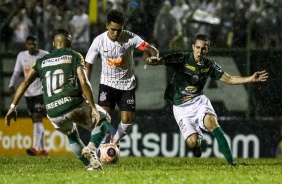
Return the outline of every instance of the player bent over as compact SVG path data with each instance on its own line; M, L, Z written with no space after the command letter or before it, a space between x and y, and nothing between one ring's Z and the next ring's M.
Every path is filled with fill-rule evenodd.
M234 162L231 150L225 137L225 133L219 125L217 121L217 116L212 106L210 101L203 93L203 89L209 77L215 80L219 80L232 85L266 81L268 77L268 73L265 71L260 71L256 72L251 76L245 77L235 76L231 76L222 70L220 66L213 61L205 57L210 48L210 39L205 35L197 35L192 46L193 52L186 52L169 54L162 58L152 57L147 59L147 64L152 65L165 65L174 69L174 74L172 79L165 92L165 99L173 105L173 110L174 116L182 134L184 137L188 146L192 148L195 156L200 157L202 152L201 149L201 140L203 137L201 129L212 133L216 139L220 150L224 156L228 164L232 166L238 166Z
M70 147L77 157L81 160L88 170L101 170L102 166L97 157L96 150L105 135L109 130L109 126L110 118L106 111L94 103L93 92L85 71L84 60L81 54L70 49L72 41L70 32L64 29L60 29L55 34L53 40L54 50L40 59L37 60L17 90L10 108L5 117L5 122L6 126L10 126L10 120L17 117L16 106L24 93L32 82L38 77L41 79L43 88L42 87L43 92L44 104L46 108L48 117L56 129L68 136L70 144ZM91 138L89 144L85 147L81 140L76 127L77 124L91 131Z

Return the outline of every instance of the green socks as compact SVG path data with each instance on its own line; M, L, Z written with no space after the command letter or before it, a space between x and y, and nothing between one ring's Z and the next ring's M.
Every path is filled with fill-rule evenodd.
M102 120L102 122L100 126L97 126L92 130L91 135L90 142L93 142L96 146L97 147L99 146L102 141L104 137L108 132L110 128L110 123L108 121L104 120Z
M220 128L222 127L219 127L215 129L212 132L212 133L216 139L217 140L220 151L221 151L228 163L228 164L232 164L234 162L231 150L226 139L224 135L225 135L224 131Z
M81 162L86 166L90 165L89 164L89 160L81 155L81 152L82 150L85 146L81 140L77 132L72 133L74 134L68 135L68 137L71 149ZM93 142L98 147L106 134L107 134L110 128L110 124L108 121L104 120L103 119L101 125L94 128L91 133L92 134L90 140L90 142Z
M79 160L86 166L88 166L90 162L89 161L89 160L81 155L81 152L82 150L85 146L78 135L77 133L75 136L71 135L73 136L68 136L69 141L71 150L72 150Z

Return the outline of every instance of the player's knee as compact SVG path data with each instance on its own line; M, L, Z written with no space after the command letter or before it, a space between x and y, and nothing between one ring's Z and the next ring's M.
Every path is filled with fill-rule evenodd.
M198 139L199 139L197 134L193 134L187 138L186 142L189 147L192 148L196 147L198 143Z
M39 113L33 113L31 117L32 117L33 122L42 122L42 115Z
M130 116L125 116L121 118L121 122L124 124L132 124L132 122L133 118Z
M206 128L210 131L212 131L216 128L219 127L217 120L215 116L210 114L207 114L204 119L204 124Z

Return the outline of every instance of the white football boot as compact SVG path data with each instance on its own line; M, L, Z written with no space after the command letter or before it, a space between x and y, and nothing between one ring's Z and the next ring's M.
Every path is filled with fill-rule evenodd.
M103 170L103 169L102 165L98 159L96 152L96 150L92 150L92 149L86 146L87 147L84 147L81 154L90 161L90 165L87 166L87 170Z

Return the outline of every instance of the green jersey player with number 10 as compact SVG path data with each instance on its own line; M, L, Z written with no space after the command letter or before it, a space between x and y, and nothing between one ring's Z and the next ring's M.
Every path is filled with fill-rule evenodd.
M67 135L70 143L70 147L75 154L83 163L87 168L87 170L101 170L102 166L97 157L96 150L105 135L109 130L110 117L106 111L94 103L93 92L85 71L84 60L81 54L70 49L71 45L71 36L68 30L63 29L59 29L54 36L53 42L54 50L42 58L37 60L24 80L19 87L16 93L10 108L5 118L6 126L10 126L10 118L16 118L16 106L23 94L31 83L38 77L42 80L44 102L47 112L48 118L57 130ZM92 132L89 144L86 146L82 143L77 130L76 124Z
M186 141L187 145L193 149L194 156L199 157L201 156L201 140L203 136L201 129L212 133L216 139L220 150L224 156L228 164L232 166L238 166L234 162L231 150L225 137L222 129L217 122L217 116L212 106L210 101L203 93L203 89L209 77L231 85L266 81L268 77L268 73L265 71L260 71L256 72L251 76L245 77L235 76L231 76L222 70L220 66L213 61L205 57L210 48L210 39L205 35L197 35L192 46L193 52L186 52L169 54L162 58L152 57L147 59L146 63L149 65L158 65L162 64L174 69L174 75L170 83L167 87L165 94L165 99L173 105L173 113L182 134Z

